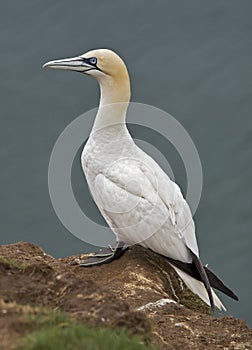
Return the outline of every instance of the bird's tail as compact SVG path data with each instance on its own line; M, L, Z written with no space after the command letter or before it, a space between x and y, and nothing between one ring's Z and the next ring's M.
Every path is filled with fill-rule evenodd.
M185 283L189 289L200 297L207 305L211 306L210 303L209 297L206 289L203 283L200 281L192 277L178 268L173 265L172 266ZM225 307L220 300L213 290L211 287L211 289L214 306L218 308L219 310L223 310L226 311Z

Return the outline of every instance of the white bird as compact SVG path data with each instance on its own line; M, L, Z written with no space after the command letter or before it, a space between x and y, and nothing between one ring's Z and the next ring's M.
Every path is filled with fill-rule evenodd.
M195 232L195 225L189 207L176 183L171 180L155 161L135 144L125 124L126 113L130 97L130 82L127 69L122 59L113 51L106 49L92 50L77 57L51 61L45 64L44 67L77 71L95 77L100 84L100 100L99 107L90 136L82 153L81 161L90 191L101 213L116 236L118 244L115 250L108 252L104 251L89 264L97 264L110 261L116 258L122 253L123 249L119 242L124 242L127 246L138 244L166 257L171 265L189 288L210 306L225 310L224 306L211 287L215 287L231 297L237 299L236 295L221 282L215 274L203 266L199 258L199 252Z

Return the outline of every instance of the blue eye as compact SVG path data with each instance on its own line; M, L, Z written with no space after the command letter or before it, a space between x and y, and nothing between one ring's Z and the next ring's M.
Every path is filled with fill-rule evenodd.
M92 65L96 65L97 63L97 58L95 57L93 57L89 59L89 63Z

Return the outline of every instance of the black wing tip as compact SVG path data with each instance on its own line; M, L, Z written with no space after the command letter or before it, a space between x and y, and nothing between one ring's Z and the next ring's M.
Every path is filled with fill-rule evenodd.
M239 301L239 299L237 295L228 288L226 287L228 290L228 291L226 290L224 291L217 288L215 288L219 290L231 298L237 301Z
M204 269L207 275L211 287L220 291L228 296L233 299L237 301L239 300L235 293L226 286L224 284L217 275L210 270L210 269L205 266L204 265ZM200 274L195 263L196 262L190 263L186 263L167 257L166 258L170 263L176 267L180 268L183 271L192 277L200 281L202 281L201 275Z
M232 297L230 297L237 301L239 301L239 297L238 299L237 295L235 295L232 291Z
M210 283L211 286L216 289L220 291L228 296L233 299L237 301L239 300L235 293L222 282L219 277L208 268L205 265L204 268L208 276Z

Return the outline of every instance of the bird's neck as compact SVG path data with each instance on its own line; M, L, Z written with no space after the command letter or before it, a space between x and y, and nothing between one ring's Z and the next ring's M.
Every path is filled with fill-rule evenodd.
M100 130L109 126L116 125L120 126L125 127L125 122L126 114L130 98L130 83L129 78L127 72L123 76L115 78L107 77L106 79L99 81L100 87L100 99L99 108L94 122L93 131Z

